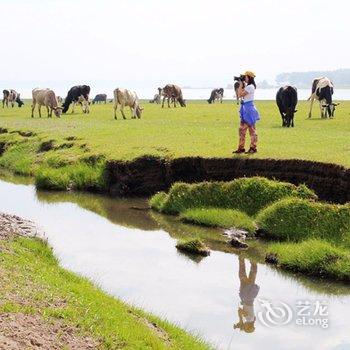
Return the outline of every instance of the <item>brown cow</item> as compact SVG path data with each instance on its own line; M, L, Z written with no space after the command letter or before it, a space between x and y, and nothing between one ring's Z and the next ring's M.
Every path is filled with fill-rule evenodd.
M46 106L47 110L48 117L52 117L52 113L54 110L54 114L58 117L60 117L62 112L62 107L59 107L58 104L57 98L53 90L47 89L43 89L35 88L32 92L33 103L32 104L32 112L31 116L33 119L34 115L34 110L37 103L38 107L39 117L41 117L41 106Z
M176 107L176 101L180 102L181 107L186 107L186 104L182 94L181 88L179 86L172 84L168 84L162 89L163 99L162 104L162 108L164 108L164 104L166 97L168 102L168 107L170 107L170 100L172 100L174 104L174 107Z

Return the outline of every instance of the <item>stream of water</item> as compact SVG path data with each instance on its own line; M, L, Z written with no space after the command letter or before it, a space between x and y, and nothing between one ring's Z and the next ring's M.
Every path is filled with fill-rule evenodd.
M109 198L105 196L81 193L37 192L32 184L24 184L19 178L0 180L0 211L15 214L34 221L40 225L62 266L91 280L106 292L173 322L185 329L199 335L218 349L334 349L341 350L350 349L350 286L318 281L283 273L260 262L258 242L246 255L239 255L223 241L223 237L218 230L198 228L180 223L175 218L158 215L146 210L134 210L146 206L146 201L139 199L127 200ZM212 248L211 256L199 259L180 254L175 247L177 237L193 235L202 237Z

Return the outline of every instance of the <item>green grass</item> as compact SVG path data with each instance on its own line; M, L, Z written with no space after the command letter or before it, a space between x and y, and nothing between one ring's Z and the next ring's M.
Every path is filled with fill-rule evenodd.
M260 210L268 205L285 197L316 198L314 192L309 189L304 185L296 186L288 183L270 180L259 177L254 177L250 178L242 178L229 182L204 182L195 184L177 183L173 184L167 195L160 193L151 198L150 203L151 207L164 213L169 214L179 214L190 208L215 208L236 209L242 211L251 216L255 215Z
M75 115L68 114L58 118L30 118L30 101L26 101L25 107L0 109L0 143L7 142L6 151L0 158L0 166L22 175L31 175L38 178L36 183L42 188L63 190L69 188L98 190L104 187L103 171L106 160L130 160L146 155L151 155L166 158L174 158L186 156L303 159L334 163L350 166L350 127L349 118L350 102L342 102L337 109L336 119L324 120L320 118L306 119L308 103L300 102L296 119L296 128L281 128L281 121L274 101L257 101L257 105L262 117L257 126L259 135L259 152L255 155L233 155L232 151L237 147L238 109L232 102L210 105L202 101L189 101L187 108L162 108L158 105L143 102L145 110L141 120L114 120L112 104L100 105L92 105L90 115L83 115L79 109ZM49 171L60 167L68 167L60 171ZM98 182L91 187L91 181Z
M19 238L14 241L0 241L1 272L0 289L1 302L0 312L11 312L32 313L41 315L49 322L55 319L77 328L83 335L87 335L101 341L101 349L208 349L206 345L199 340L167 322L128 305L104 293L92 285L89 281L59 267L48 246L39 240L26 238Z
M256 228L254 223L252 219L246 214L237 210L228 209L212 208L197 208L195 209L189 209L185 211L180 215L180 219L183 221L200 225L212 227L231 228L236 228L243 229L247 231L252 234L255 232Z
M338 247L328 242L323 241L319 239L313 239L298 243L278 243L272 244L269 248L270 253L277 254L278 264L281 267L287 270L298 272L314 276L332 278L339 281L350 282L350 254L349 250Z
M176 247L178 250L192 254L201 255L206 256L210 254L210 252L208 248L200 239L196 238L188 238L190 239L185 239L177 241Z
M92 105L90 115L83 115L79 109L75 115L66 114L59 118L30 118L30 102L26 102L24 108L0 109L0 127L12 130L34 131L40 139L48 140L52 139L60 143L67 143L66 137L76 137L71 148L62 149L61 153L64 158L76 161L85 154L103 155L108 159L131 159L147 154L151 154L166 157L196 156L211 157L232 157L232 150L237 147L238 107L232 102L210 105L206 102L188 101L187 108L163 109L158 105L143 103L145 109L141 120L122 119L114 120L112 104L100 105ZM261 120L257 125L259 137L259 152L252 157L289 159L294 158L334 163L350 166L350 122L350 102L344 101L337 107L336 116L333 120L324 120L319 117L316 107L313 119L307 119L309 103L302 101L298 104L298 111L295 117L295 128L281 128L281 119L274 101L257 101L256 105L261 115ZM0 140L6 138L6 134L2 134ZM79 149L84 144L85 148Z
M344 205L334 205L317 202L313 202L303 199L293 198L289 198L277 202L262 210L257 217L257 223L260 229L264 230L270 238L280 240L300 241L311 238L316 238L325 239L334 242L338 245L343 245L350 249L350 204Z

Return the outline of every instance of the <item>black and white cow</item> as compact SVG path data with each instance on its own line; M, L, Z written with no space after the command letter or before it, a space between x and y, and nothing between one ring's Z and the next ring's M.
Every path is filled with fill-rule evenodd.
M6 103L6 107L8 107L9 102L13 108L14 106L15 101L18 105L18 107L20 107L25 104L24 103L20 98L20 94L15 91L16 90L11 89L9 90L3 90L3 99L2 104L3 102L3 109Z
M309 117L310 119L312 115L312 111L313 103L315 99L319 101L320 108L321 118L334 117L335 107L339 103L333 103L332 96L334 91L334 87L332 82L326 77L320 77L322 78L317 78L313 80L312 87L312 91L311 96L307 99L311 101L310 106Z
M93 100L92 99L92 104L104 102L106 105L107 99L107 95L105 94L97 94Z
M222 88L216 88L218 89L213 89L211 93L210 98L206 101L210 104L213 103L217 100L221 102L222 104L222 101L224 93L224 89Z
M294 127L294 113L297 113L296 106L298 101L297 92L297 88L290 86L284 86L279 89L276 95L276 102L280 112L282 119L282 126L290 127L290 126Z
M82 105L83 113L89 113L89 99L90 87L86 85L79 85L73 87L69 90L66 98L63 104L63 108L62 112L65 113L67 112L71 103L73 103L73 106L72 113L74 113L74 106L78 103Z

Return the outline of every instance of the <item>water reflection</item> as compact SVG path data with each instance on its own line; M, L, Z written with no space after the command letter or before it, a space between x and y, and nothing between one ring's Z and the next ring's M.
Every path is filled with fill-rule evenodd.
M253 261L250 261L250 271L248 275L246 269L245 259L240 255L238 258L239 262L239 278L240 282L239 295L241 304L238 308L238 313L239 321L234 325L234 329L238 329L247 333L253 333L255 330L255 323L256 319L254 309L254 302L259 292L260 287L255 283L257 274L257 263Z

